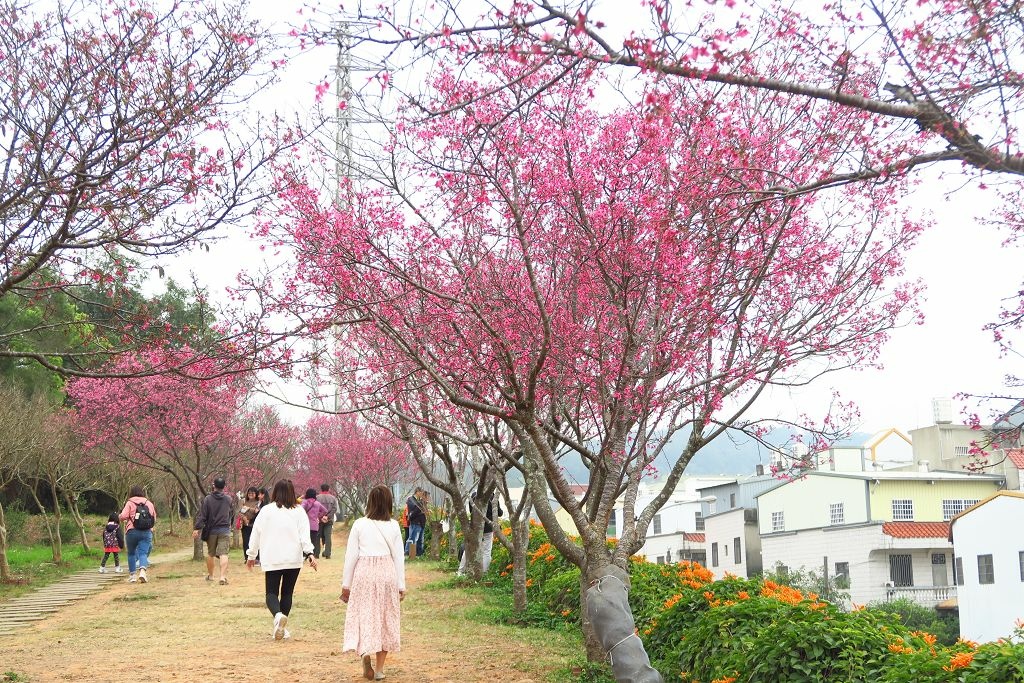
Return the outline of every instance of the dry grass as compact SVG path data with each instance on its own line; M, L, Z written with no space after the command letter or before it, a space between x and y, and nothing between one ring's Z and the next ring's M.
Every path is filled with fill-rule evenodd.
M322 560L320 572L302 569L289 625L293 639L277 642L270 638L271 617L263 603L263 575L244 571L239 551L234 551L227 587L206 583L204 566L187 560L161 563L152 570L150 584L117 584L13 636L0 636L0 672L13 672L31 683L56 681L111 682L127 680L159 681L345 681L363 681L358 658L352 653L340 653L345 607L338 599L343 559ZM579 651L578 640L567 634L482 623L466 617L482 599L473 593L437 584L445 577L429 563L417 560L408 567L407 580L410 592L403 606L403 650L388 657L387 681L537 683L556 680Z

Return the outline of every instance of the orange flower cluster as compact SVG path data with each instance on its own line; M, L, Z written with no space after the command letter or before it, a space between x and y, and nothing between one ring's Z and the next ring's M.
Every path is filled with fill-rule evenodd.
M934 646L936 644L937 640L936 636L932 634L926 632L920 631L913 631L910 635L920 637L924 642L930 646Z
M534 583L532 578L528 578L525 583L526 587L531 587L533 584Z
M737 598L741 600L746 600L750 597L748 592L746 591L739 591L737 594Z
M711 683L733 683L737 680L737 676L728 676L722 678L714 679Z
M970 652L964 652L953 656L950 660L949 664L943 666L943 669L950 672L969 666L973 660L974 653Z
M539 546L537 550L530 554L530 560L531 564L540 559L540 558L553 553L553 546L548 541Z
M677 593L664 602L664 608L666 610L671 609L682 597L682 595Z
M572 610L566 609L561 612L561 616L566 617L570 615Z
M890 642L888 646L889 651L898 654L911 654L914 652L913 648L907 646L900 641L895 642Z
M781 602L794 605L801 603L806 598L800 591L790 587L778 584L770 580L766 580L763 585L760 594L761 596L775 599ZM808 596L809 599L816 600L816 594L812 597Z

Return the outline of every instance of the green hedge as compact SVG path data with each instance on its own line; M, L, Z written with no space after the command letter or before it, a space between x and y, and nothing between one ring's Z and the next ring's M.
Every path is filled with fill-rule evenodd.
M898 609L880 608L847 612L817 597L770 580L730 578L713 582L711 572L696 564L655 565L635 558L631 563L630 601L638 627L652 661L667 680L694 683L777 683L878 681L882 683L985 683L1024 681L1024 628L1001 642L978 645L957 640L945 645L935 635L919 629L916 616L905 625ZM553 548L541 526L531 526L527 573L530 621L540 624L579 623L579 571ZM505 548L496 542L488 581L496 591L511 596L511 560Z

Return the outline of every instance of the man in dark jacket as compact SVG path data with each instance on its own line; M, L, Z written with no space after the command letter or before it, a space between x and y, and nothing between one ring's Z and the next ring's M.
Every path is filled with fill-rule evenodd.
M206 562L207 572L206 581L213 581L214 558L219 558L220 572L219 582L222 586L228 583L227 574L231 536L231 527L234 516L234 499L224 493L226 482L221 476L213 481L214 492L204 498L194 525L193 537L199 537L202 531L202 538L207 542L207 553Z
M409 528L409 532L406 544L406 555L410 555L410 548L415 545L417 555L422 555L424 551L423 541L424 537L424 529L426 525L426 491L421 487L416 487L414 493L406 500L406 509Z

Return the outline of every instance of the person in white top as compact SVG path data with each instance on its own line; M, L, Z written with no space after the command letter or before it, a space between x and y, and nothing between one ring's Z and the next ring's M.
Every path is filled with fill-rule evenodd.
M259 555L261 568L265 574L266 605L274 617L272 636L277 640L290 637L290 633L286 628L293 599L293 593L304 558L316 572L317 567L309 532L309 524L305 510L297 504L294 486L290 480L280 480L274 486L270 501L265 501L253 523L247 553L247 567L251 572Z
M348 604L345 622L343 651L354 651L362 657L364 678L380 681L385 679L384 666L388 652L400 651L400 603L406 595L404 564L404 550L399 525L393 518L393 498L390 488L378 485L369 493L365 516L355 521L349 535L343 575L341 600Z

